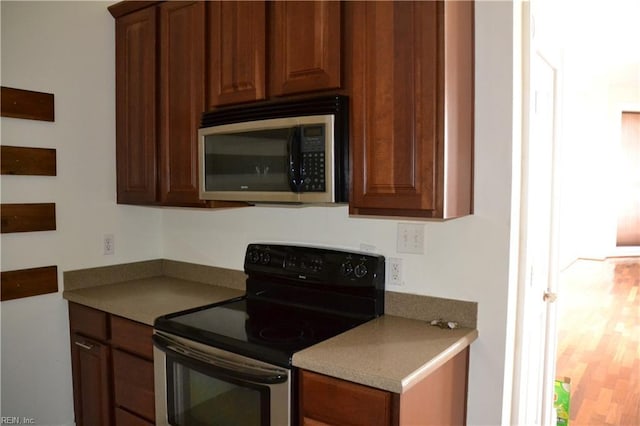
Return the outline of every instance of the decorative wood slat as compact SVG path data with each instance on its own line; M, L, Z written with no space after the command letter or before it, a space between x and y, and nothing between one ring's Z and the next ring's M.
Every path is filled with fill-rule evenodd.
M0 272L0 279L1 284L0 295L0 300L4 301L57 292L58 291L57 270L57 266L47 266L35 268Z
M54 121L54 94L4 87L1 88L1 99L0 116L7 117L46 121Z
M0 204L1 212L1 226L0 233L28 232L54 230L56 229L56 222L55 203L10 204Z
M3 175L27 175L56 176L56 150L44 148L33 148L6 146L0 146L0 173Z

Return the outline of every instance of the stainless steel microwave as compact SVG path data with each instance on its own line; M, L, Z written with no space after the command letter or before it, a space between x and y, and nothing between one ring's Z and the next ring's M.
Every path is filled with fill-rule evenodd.
M326 96L292 101L266 102L219 109L203 114L201 127L199 131L199 172L200 198L207 200L223 200L268 203L335 203L348 202L349 187L348 98L343 96Z

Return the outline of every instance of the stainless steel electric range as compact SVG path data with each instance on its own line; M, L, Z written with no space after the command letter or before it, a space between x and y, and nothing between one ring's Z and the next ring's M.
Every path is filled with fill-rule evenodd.
M332 337L383 314L384 308L384 256L313 247L272 244L250 244L245 253L244 269L248 276L245 296L206 306L160 317L154 323L154 354L156 397L156 422L169 425L282 426L297 424L296 372L292 364L292 356L296 352Z

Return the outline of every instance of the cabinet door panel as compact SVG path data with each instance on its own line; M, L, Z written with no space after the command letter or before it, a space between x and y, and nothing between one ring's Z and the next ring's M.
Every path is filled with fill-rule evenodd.
M120 348L151 360L153 359L153 346L152 342L153 328L147 325L113 315L111 317L111 343L113 347Z
M72 370L74 397L74 409L76 423L80 426L84 425L91 426L111 425L111 403L109 379L109 347L106 345L78 334L72 332L71 337Z
M151 362L118 350L114 348L113 356L114 397L116 406L122 407L147 419L154 420L155 416L154 385L154 378L153 363Z
M119 203L146 204L156 202L156 182L157 165L156 136L156 8L148 8L124 16L116 20L116 118L117 198Z
M388 426L397 423L397 413L398 402L392 393L306 371L301 371L300 390L300 408L301 424L313 426L326 425L337 425Z
M153 423L149 422L126 411L116 407L115 414L115 422L116 426L153 426Z
M72 302L69 302L69 316L70 328L72 332L76 332L80 334L102 340L108 340L108 314L102 311Z
M160 105L159 138L161 171L160 182L160 201L164 204L203 204L199 199L198 189L197 134L201 115L204 110L204 46L205 2L175 2L161 3L160 8L160 68L159 72L160 84Z
M261 100L265 99L265 53L266 49L265 10L265 1L235 2L216 1L208 4L209 23L207 31L209 46L208 52L209 64L208 110L223 105Z
M276 96L320 90L339 88L341 83L341 2L331 1L284 1L273 2L271 50L271 94Z
M438 107L438 2L355 2L347 4L350 35L353 44L350 49L352 96L352 127L353 177L351 211L357 213L359 209L378 209L431 210L436 208L436 151L440 129L438 125L441 112Z

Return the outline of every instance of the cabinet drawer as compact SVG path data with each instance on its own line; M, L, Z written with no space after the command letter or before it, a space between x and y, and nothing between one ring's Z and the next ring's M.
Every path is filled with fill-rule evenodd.
M120 408L116 408L115 412L116 426L153 426L153 423L132 414Z
M339 425L386 426L396 424L398 400L392 393L385 391L305 371L301 371L300 385L300 423L304 425Z
M116 349L112 350L113 362L114 386L115 403L117 407L122 407L147 419L154 420L155 416L154 395L154 376L153 363L149 361Z
M108 340L108 314L102 311L78 304L70 302L69 305L69 319L71 332L79 333L91 337L102 340Z
M151 360L153 359L153 353L152 338L153 330L150 326L116 316L111 316L111 328L112 346L116 348L121 348L125 350L139 355Z

